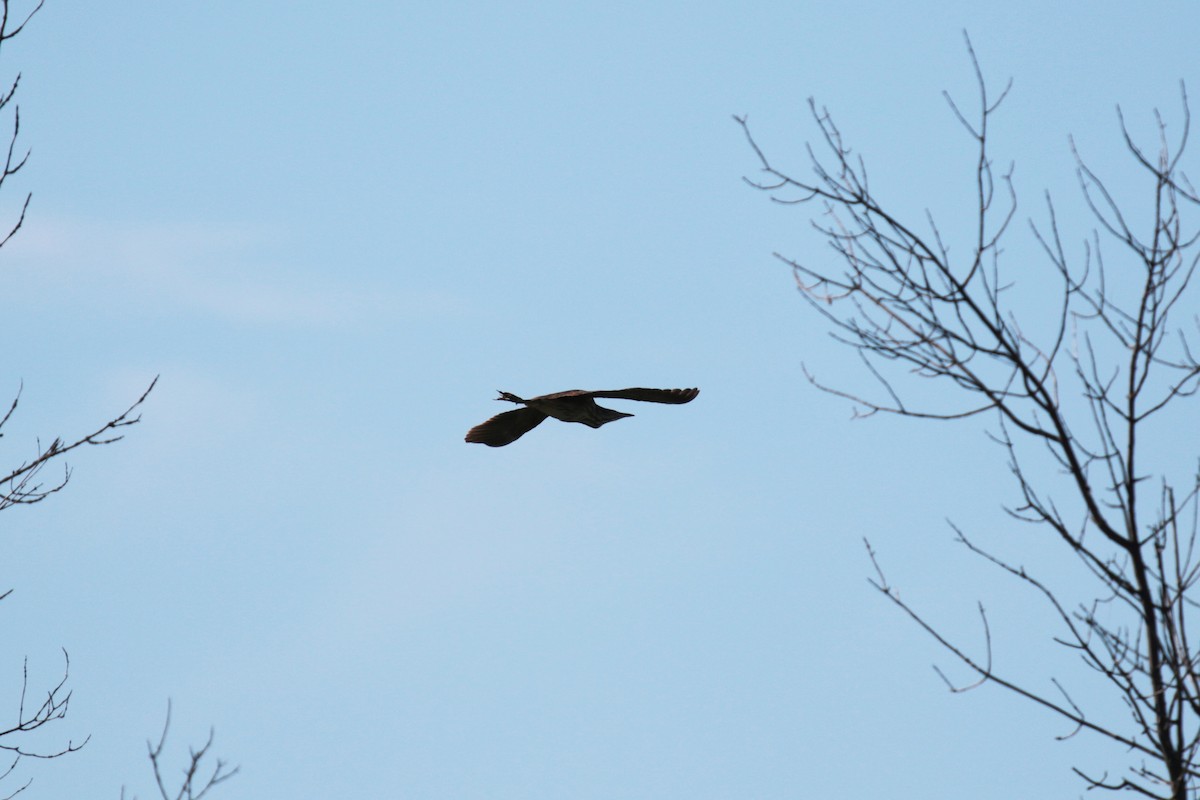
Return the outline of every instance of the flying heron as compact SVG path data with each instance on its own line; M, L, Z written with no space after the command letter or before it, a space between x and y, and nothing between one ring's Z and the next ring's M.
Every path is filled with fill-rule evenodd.
M596 428L615 420L633 415L598 406L592 398L611 398L670 404L690 403L699 393L699 389L664 389L626 388L628 389L595 391L571 390L525 399L501 390L497 399L519 404L523 407L500 414L473 428L466 434L465 441L469 443L482 443L492 447L500 447L511 443L535 427L549 416L567 422L577 422Z

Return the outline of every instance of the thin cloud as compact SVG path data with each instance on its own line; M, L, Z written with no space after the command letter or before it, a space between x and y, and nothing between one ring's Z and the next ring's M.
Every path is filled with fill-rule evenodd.
M213 227L182 223L126 225L105 222L43 218L29 221L3 251L4 278L18 293L96 308L118 309L122 314L205 315L248 324L315 326L332 326L400 316L457 316L468 311L462 299L438 293L401 293L348 283L343 271L337 283L311 269L293 267L288 258L297 245L282 231L244 226Z

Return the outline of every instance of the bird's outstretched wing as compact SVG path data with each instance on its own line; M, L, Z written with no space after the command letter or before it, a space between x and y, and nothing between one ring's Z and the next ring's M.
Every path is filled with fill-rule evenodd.
M465 441L469 443L482 443L491 447L498 447L512 443L546 419L546 415L532 408L523 407L518 409L502 413L473 428L466 434Z
M624 399L649 402L673 404L680 404L690 402L699 394L699 389L695 388L681 389L665 389L628 388L619 390L605 390L587 392L594 397Z

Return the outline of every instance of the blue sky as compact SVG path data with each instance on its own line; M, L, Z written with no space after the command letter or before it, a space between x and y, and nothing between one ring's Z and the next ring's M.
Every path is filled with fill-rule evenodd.
M1022 636L1047 624L1039 606L954 546L946 517L993 543L1057 563L1031 532L1011 527L999 507L1014 496L1001 458L976 423L942 427L885 419L851 422L849 405L808 386L800 363L833 382L862 385L856 361L830 341L771 252L826 259L802 209L776 207L741 183L758 166L730 115L747 114L762 146L784 166L804 170L808 96L829 107L871 169L875 188L909 216L931 210L953 230L971 196L971 153L940 92L974 100L962 29L969 30L988 78L1015 85L994 132L998 160L1015 159L1022 218L1041 214L1041 190L1052 190L1075 242L1083 237L1067 135L1120 187L1136 191L1117 136L1115 104L1146 134L1154 107L1178 121L1178 80L1197 85L1194 3L1085 2L612 3L587 7L562 3L50 3L0 57L4 76L21 70L22 140L34 154L0 203L11 215L25 189L35 192L25 229L0 253L9 348L0 391L25 393L2 442L9 462L29 456L36 440L81 433L123 408L160 374L141 423L122 444L78 454L70 489L41 506L6 513L0 585L16 590L3 604L0 698L16 696L22 658L49 681L70 651L74 700L55 735L93 740L70 760L26 766L38 797L152 795L143 745L174 698L177 746L217 729L217 751L243 768L215 797L582 798L1015 797L1081 793L1069 767L1120 770L1124 753L1083 736L1057 743L1067 726L990 688L952 697L929 667L950 661L868 585L867 535L907 599L974 644L976 599L988 604L1000 654L1036 686L1077 673L1069 659ZM626 386L701 387L690 406L646 406L602 431L551 423L504 450L463 444L464 431L497 411L496 389L523 394ZM1021 224L1014 228L1013 271L1029 287L1046 278Z

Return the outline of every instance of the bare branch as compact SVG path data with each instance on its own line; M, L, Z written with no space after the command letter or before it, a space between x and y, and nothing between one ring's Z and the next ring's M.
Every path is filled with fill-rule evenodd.
M171 721L171 703L168 699L167 711L162 732L157 744L147 743L148 757L151 762L157 787L162 800L200 800L214 787L238 774L239 767L235 766L231 768L224 760L217 758L211 768L203 766L213 743L215 733L211 729L204 745L198 749L189 749L189 758L183 770L183 777L178 787L169 789L163 775L162 759Z
M154 378L137 400L124 411L95 430L68 443L56 438L48 446L42 447L39 443L37 456L11 469L6 475L0 475L0 511L13 505L38 503L64 488L70 479L70 470L65 468L62 479L49 485L35 481L40 471L52 461L84 445L107 445L118 441L124 437L123 429L142 421L138 411L156 385L158 377ZM0 428L6 423L17 407L20 392L1 421Z
M934 667L953 692L993 683L1066 719L1073 727L1061 740L1087 730L1124 745L1142 757L1120 780L1076 771L1089 787L1183 800L1200 794L1200 656L1188 627L1200 573L1197 537L1199 470L1189 491L1177 493L1164 473L1158 509L1147 513L1142 495L1151 473L1141 464L1143 429L1159 422L1190 432L1195 414L1175 416L1174 405L1200 395L1200 365L1189 337L1200 334L1200 319L1192 314L1185 329L1173 317L1185 306L1200 259L1200 223L1187 215L1200 212L1200 197L1180 168L1191 128L1187 92L1181 84L1182 132L1172 137L1158 111L1156 151L1137 144L1118 108L1119 133L1129 156L1150 180L1151 190L1138 206L1116 196L1070 138L1083 203L1096 222L1077 257L1065 245L1054 203L1046 196L1046 221L1028 226L1049 267L1057 314L1049 322L1038 308L1029 326L1009 300L1015 281L1003 270L1003 248L1018 206L1012 166L1000 171L991 152L991 122L1013 86L992 94L974 48L964 33L979 102L975 111L942 92L953 117L975 144L975 156L966 187L975 208L970 251L954 259L933 214L909 223L873 192L863 157L853 153L828 109L808 100L818 146L806 146L812 178L795 178L775 166L752 136L746 117L737 117L763 178L746 183L791 206L819 201L811 224L833 252L835 266L775 254L792 269L800 295L830 324L834 340L855 350L875 388L870 394L831 385L803 370L813 386L853 403L855 417L884 413L919 419L966 421L990 412L1020 499L1005 509L1012 519L1038 526L1076 557L1095 593L1068 603L1050 582L980 547L955 528L962 545L1041 595L1060 634L1053 639L1102 677L1128 711L1127 719L1102 719L1074 700L1066 682L1049 676L1055 694L1043 694L997 670L993 659L991 625L981 603L984 655L971 654L902 600L867 542L876 587L975 675L973 682L960 686ZM939 408L911 402L905 381L929 379L949 390L937 393Z

